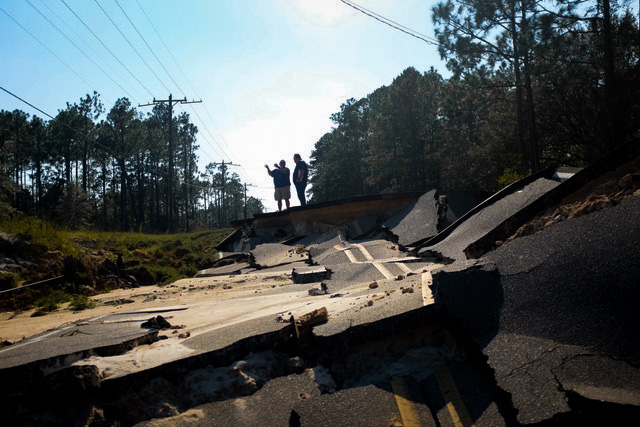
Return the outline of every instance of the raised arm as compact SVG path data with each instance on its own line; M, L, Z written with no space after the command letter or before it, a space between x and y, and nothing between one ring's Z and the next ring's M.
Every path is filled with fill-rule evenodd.
M277 164L274 164L275 167L282 173L286 175L290 174L289 173L289 169L285 167L281 166Z

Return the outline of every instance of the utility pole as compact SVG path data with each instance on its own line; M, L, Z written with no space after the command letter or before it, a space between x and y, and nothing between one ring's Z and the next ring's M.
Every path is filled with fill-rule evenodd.
M252 184L246 184L245 182L244 187L244 219L248 218L247 217L247 187L254 187L254 185Z
M174 104L183 104L200 103L203 101L187 101L186 97L182 99L173 100L171 93L167 100L157 100L154 98L152 103L138 105L139 107L155 105L161 103L168 103L169 107L169 128L168 145L169 163L168 167L169 171L168 184L169 185L168 192L168 220L169 232L171 233L175 232L174 215L175 204L174 199L174 160L172 119L173 115L172 112Z
M219 225L222 226L222 214L224 214L226 221L227 217L225 207L225 195L226 175L226 171L228 166L242 166L231 162L225 163L224 160L220 163L214 162L213 165L216 166L220 166L221 174L222 178L221 187L221 201L220 205L221 207L221 211L218 217Z

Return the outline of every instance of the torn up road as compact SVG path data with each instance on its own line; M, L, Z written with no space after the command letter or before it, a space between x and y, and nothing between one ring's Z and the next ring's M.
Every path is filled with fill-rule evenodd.
M218 266L146 296L131 294L131 309L118 304L111 312L58 328L0 350L0 376L6 385L2 392L3 415L10 424L108 425L295 426L355 425L371 426L448 425L517 425L618 424L640 414L639 344L636 337L640 321L639 253L640 163L636 146L629 146L572 175L547 170L510 186L481 202L476 195L451 192L449 211L456 213L438 234L435 192L357 197L257 217L237 224L239 230L221 244Z

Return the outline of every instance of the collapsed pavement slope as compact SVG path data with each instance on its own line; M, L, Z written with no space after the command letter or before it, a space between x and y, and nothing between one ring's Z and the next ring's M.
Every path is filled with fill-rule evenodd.
M465 249L491 231L506 219L512 216L557 186L560 182L542 177L523 186L515 186L510 193L492 202L456 227L444 240L433 245L424 247L418 251L422 254L435 254L450 261L466 259Z
M539 233L512 241L485 256L482 266L455 273L442 272L435 275L437 301L458 320L487 357L487 361L495 373L497 384L511 395L520 423L527 424L539 422L571 410L571 400L574 393L584 399L628 405L640 406L640 341L636 338L640 323L640 288L637 283L640 272L640 222L636 221L640 208L640 196L614 207L558 224Z

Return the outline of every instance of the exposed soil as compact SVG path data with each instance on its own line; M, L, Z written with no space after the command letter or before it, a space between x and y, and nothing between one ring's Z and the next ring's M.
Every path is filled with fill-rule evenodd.
M607 176L601 178L598 182L599 183L595 188L592 183L589 188L582 191L583 200L577 200L565 199L562 204L557 207L549 214L540 217L533 220L519 228L514 235L507 239L508 242L517 238L530 235L563 221L589 214L596 211L609 207L617 205L627 199L640 196L640 179L639 170L635 170L635 174L628 173L619 179L611 178ZM585 195L585 191L591 191Z

